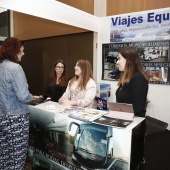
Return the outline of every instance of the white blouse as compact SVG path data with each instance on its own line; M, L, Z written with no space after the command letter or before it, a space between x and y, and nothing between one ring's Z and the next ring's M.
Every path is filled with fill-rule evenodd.
M68 83L68 85L66 91L63 95L64 95L68 98L66 99L77 101L79 107L83 107L94 108L94 101L96 94L96 84L95 82L91 77L87 83L85 90L81 91L78 88L77 90L78 81L75 81L70 88Z

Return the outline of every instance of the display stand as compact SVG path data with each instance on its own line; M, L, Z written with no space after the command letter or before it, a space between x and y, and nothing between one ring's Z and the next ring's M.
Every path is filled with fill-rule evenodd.
M132 123L125 128L121 128L98 125L91 122L84 122L74 119L68 117L67 113L62 114L64 109L68 108L68 106L63 106L58 104L54 102L48 101L48 102L34 106L29 106L30 112L30 128L29 147L28 152L27 163L32 164L32 170L49 170L72 169L76 170L85 169L83 170L89 169L93 170L97 169L112 170L120 169L125 170L132 170L138 167L142 163L143 157L144 138L145 126L145 118L135 117Z

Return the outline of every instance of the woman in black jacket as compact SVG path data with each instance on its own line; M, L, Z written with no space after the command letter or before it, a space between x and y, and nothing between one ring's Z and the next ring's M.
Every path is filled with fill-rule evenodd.
M58 102L58 101L65 91L68 83L68 80L66 74L66 70L64 61L60 59L59 59L54 62L54 67L47 82L47 85L45 89L44 94L36 98L43 98L45 99L49 97L51 98L51 101Z
M125 103L132 104L134 110L135 116L145 117L148 88L148 80L144 72L141 62L140 58L137 52L134 48L122 48L119 53L118 56L117 64L121 73L120 78L118 83L119 87L116 91L116 101L120 103Z

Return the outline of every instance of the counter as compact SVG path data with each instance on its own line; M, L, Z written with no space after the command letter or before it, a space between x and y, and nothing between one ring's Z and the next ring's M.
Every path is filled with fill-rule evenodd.
M91 122L85 122L68 117L69 116L61 112L69 106L63 106L55 102L49 101L35 106L29 106L30 114L30 131L29 144L28 155L32 162L33 170L43 169L48 170L48 169L52 170L57 169L57 170L64 169L66 170L71 169L77 170L84 169L84 170L91 169L115 170L117 168L124 170L134 169L139 166L142 161L143 155L144 139L145 125L145 118L135 117L132 123L125 128L119 128L95 124Z

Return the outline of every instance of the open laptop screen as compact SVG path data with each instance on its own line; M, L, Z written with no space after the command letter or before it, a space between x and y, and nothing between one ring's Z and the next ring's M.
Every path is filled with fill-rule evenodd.
M132 120L134 116L134 112L132 104L122 103L120 103L108 102L109 110L109 114L106 115L109 117L124 119Z

